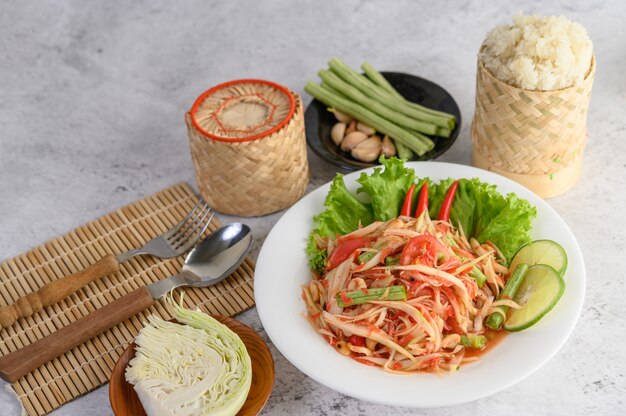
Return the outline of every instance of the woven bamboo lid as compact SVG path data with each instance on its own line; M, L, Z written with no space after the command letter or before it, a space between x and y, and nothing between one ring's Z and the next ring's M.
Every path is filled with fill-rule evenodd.
M281 129L292 117L296 107L295 99L291 93L283 86L264 80L245 79L224 83L210 89L198 97L190 111L191 121L199 132L214 140L229 142L241 142L259 139L269 135Z
M228 214L243 216L263 215L283 209L293 204L304 194L308 181L309 171L306 150L302 101L298 95L278 84L262 80L245 79L225 83L210 89L197 98L186 118L192 159L200 192L206 201L216 210Z

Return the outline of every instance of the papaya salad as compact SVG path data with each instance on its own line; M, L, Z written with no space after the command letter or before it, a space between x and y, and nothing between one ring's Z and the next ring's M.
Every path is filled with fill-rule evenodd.
M485 349L498 330L514 331L524 329L535 323L553 307L563 292L564 253L556 243L541 240L536 250L528 235L536 210L529 203L513 194L502 196L493 186L476 179L450 179L435 183L428 178L416 178L413 170L404 166L402 160L380 158L385 170L378 168L371 174L363 173L357 181L361 186L356 193L366 193L365 198L358 198L346 189L342 176L338 174L325 201L325 211L314 218L317 224L310 236L307 249L313 278L301 288L308 319L318 333L340 353L366 365L377 366L391 373L404 374L425 371L454 371L464 364L478 360L477 356L467 352ZM533 294L538 285L551 290Z

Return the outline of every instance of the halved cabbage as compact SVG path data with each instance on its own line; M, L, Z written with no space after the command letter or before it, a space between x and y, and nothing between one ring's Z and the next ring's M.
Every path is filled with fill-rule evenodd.
M130 362L125 375L127 381L134 385L136 391L148 416L235 415L243 405L250 389L252 376L251 362L245 346L237 334L205 313L186 309L176 303L168 296L168 305L179 324L165 321L155 316L150 316L148 325L141 329L135 341L137 348L136 355Z

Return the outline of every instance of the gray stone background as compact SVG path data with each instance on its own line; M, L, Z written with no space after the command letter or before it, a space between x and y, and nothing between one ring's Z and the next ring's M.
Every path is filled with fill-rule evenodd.
M580 414L609 415L624 414L626 357L623 303L626 298L624 275L626 183L626 35L625 31L626 3L619 0L595 1L508 2L476 1L268 1L116 1L0 2L0 258L8 258L130 202L180 181L194 182L183 115L198 94L219 82L246 77L263 78L279 82L302 94L306 104L311 98L301 89L332 56L339 56L355 67L365 59L380 69L413 73L441 84L456 98L465 120L458 142L439 160L470 165L469 123L474 111L475 55L486 31L517 13L563 14L585 25L593 41L598 64L589 117L589 143L585 154L583 177L573 191L549 201L577 235L587 263L588 283L585 307L575 332L559 354L540 370L518 384L486 399L451 408L420 410L382 406L353 399L331 391L300 373L272 346L277 375L273 393L263 414L368 415ZM60 408L57 415L111 415L106 386ZM337 169L309 153L312 175L309 191L332 178ZM245 220L255 232L254 257L279 214ZM0 415L19 415L18 402L1 388ZM266 337L255 309L238 316ZM236 218L219 216L224 223Z

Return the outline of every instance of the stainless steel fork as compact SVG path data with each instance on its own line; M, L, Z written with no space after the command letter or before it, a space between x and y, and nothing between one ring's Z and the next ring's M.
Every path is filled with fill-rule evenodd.
M145 254L161 258L171 258L182 254L191 248L208 227L213 217L212 209L203 201L199 200L192 210L177 224L171 229L149 241L140 248L132 249L116 256L109 254L83 270L49 283L35 292L30 293L16 300L14 304L5 306L0 308L0 327L5 328L12 325L17 319L30 316L46 307L58 302L91 282L119 270L120 264L135 256Z

